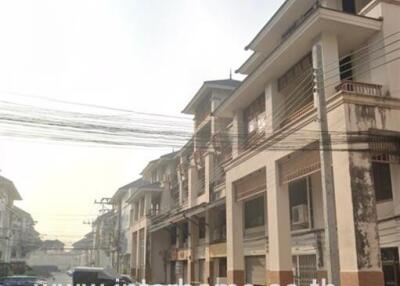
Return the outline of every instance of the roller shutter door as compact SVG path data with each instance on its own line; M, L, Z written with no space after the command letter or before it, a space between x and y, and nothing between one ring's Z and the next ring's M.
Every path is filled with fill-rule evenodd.
M245 258L246 274L246 283L248 283L254 285L266 285L266 261L265 256L248 256Z

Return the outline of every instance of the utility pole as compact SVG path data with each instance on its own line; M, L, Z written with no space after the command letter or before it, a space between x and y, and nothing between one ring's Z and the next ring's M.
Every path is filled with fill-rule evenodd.
M328 275L328 282L336 286L340 285L340 268L339 264L337 226L336 218L335 195L333 180L331 141L328 127L326 99L325 94L324 76L322 50L321 44L316 44L313 48L313 57L314 79L315 86L314 91L314 97L317 103L318 119L320 131L319 145L320 152L321 174L323 198L325 245L325 254L327 258L325 263Z

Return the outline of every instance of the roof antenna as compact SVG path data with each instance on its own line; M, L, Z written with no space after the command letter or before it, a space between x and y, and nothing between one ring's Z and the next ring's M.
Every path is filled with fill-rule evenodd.
M230 68L229 79L232 80L232 68Z

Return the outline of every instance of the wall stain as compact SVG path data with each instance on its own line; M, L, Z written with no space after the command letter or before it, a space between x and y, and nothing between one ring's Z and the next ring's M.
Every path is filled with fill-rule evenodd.
M364 269L373 267L374 261L371 261L372 254L371 251L374 247L370 245L371 237L371 224L376 224L377 215L376 212L374 190L371 181L371 171L369 166L363 166L362 163L365 162L367 154L350 154L350 170L353 206L354 224L355 222L356 245L358 256L358 265L359 269ZM361 164L356 164L358 160Z

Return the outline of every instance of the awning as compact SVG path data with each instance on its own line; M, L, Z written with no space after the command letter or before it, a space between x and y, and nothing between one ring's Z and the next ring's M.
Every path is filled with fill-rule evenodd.
M258 170L239 180L235 184L235 188L236 200L239 201L262 193L266 191L266 172L265 168L261 168L263 169Z
M280 163L279 167L280 173L280 184L284 184L289 182L311 174L316 172L320 170L320 154L317 144L315 148L307 148L309 150L299 151L287 157L284 161Z
M368 132L370 132L369 148L372 156L372 161L377 162L396 164L400 164L400 132L381 130L372 129Z
M160 230L169 226L176 223L187 220L191 217L200 214L205 211L223 205L226 199L222 198L210 203L203 203L194 207L189 209L179 210L175 210L175 212L171 212L161 215L154 220L150 228L150 232L154 232Z

